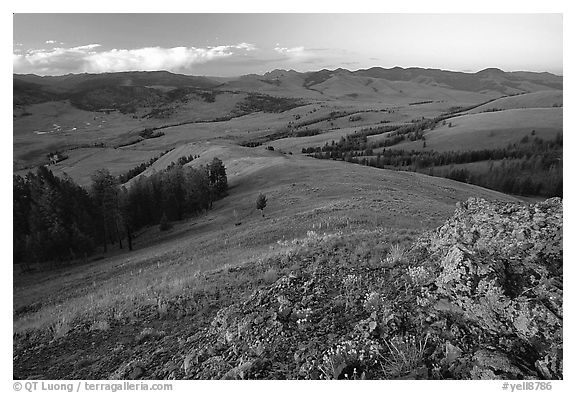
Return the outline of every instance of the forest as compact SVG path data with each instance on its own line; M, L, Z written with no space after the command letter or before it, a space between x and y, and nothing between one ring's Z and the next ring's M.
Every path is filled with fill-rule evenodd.
M165 229L168 222L196 216L211 208L214 201L226 196L228 188L226 170L221 160L216 158L209 164L198 169L182 165L194 159L190 157L182 157L166 169L147 176L140 176L128 186L120 181L128 178L127 174L115 177L106 169L100 169L93 174L90 187L85 189L76 184L70 177L57 177L45 166L39 167L35 173L29 172L25 177L13 175L13 208L14 228L13 239L15 264L21 264L24 270L37 263L57 265L88 257L98 252L107 252L111 245L132 250L135 233L143 228L158 224Z

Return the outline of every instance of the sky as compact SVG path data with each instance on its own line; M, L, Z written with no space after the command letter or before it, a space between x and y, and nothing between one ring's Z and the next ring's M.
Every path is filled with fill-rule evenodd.
M563 73L562 30L562 14L15 14L13 18L13 73L32 73L40 75L62 75L67 73L165 70L189 75L234 76L252 73L262 74L275 69L294 69L298 71L343 68L354 70L378 66L389 68L393 66L435 68L457 71L474 72L490 67L511 71L527 71Z

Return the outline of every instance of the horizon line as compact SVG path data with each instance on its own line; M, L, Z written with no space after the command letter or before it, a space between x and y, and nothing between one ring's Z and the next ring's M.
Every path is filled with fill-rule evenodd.
M488 67L477 71L465 70L457 70L429 67L415 66L403 67L398 65L388 68L381 66L375 66L367 68L349 69L342 67L331 69L327 68L323 68L315 70L305 71L298 71L294 69L275 68L261 73L250 73L225 76L221 75L195 74L181 73L165 69L151 70L136 70L114 71L96 73L92 72L86 72L59 74L47 74L43 75L34 73L19 73L13 72L13 75L30 75L40 77L58 77L76 75L101 75L110 74L133 73L143 73L164 72L176 75L212 78L237 78L245 76L254 75L262 76L269 73L277 71L294 72L303 74L308 73L312 73L324 71L335 72L341 70L350 72L365 71L373 69L379 69L390 70L399 69L406 70L411 69L434 70L445 72L460 73L473 75L489 70L493 70L497 72L511 73L524 72L539 74L549 74L563 78L563 71L559 73L548 71L532 71L524 69L509 71L504 70L498 67Z

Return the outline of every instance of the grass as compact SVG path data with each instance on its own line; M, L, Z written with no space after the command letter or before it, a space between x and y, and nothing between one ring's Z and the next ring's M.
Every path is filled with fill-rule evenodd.
M399 244L395 244L390 247L390 249L389 253L385 261L387 264L394 265L399 264L403 262L405 257L405 248L403 245Z
M65 172L82 184L87 184L95 168L106 167L118 175L170 148L176 148L158 160L147 172L160 170L179 157L192 154L201 156L187 165L202 166L219 156L227 168L231 195L216 203L214 210L202 216L174 223L170 231L160 232L157 226L144 230L134 239L134 252L113 250L98 261L52 271L14 276L13 305L13 328L16 348L31 337L46 342L71 335L82 325L93 335L113 333L120 326L135 325L134 340L151 340L162 335L156 324L164 323L180 332L179 319L188 314L192 330L209 323L215 312L286 275L304 271L313 272L320 262L294 256L319 247L325 251L318 258L331 262L332 250L342 246L342 269L359 266L383 268L403 267L406 246L423 230L434 228L452 214L456 203L471 196L503 200L516 200L502 194L458 182L411 173L396 172L300 156L302 147L317 146L381 121L404 122L423 116L434 117L454 104L464 105L486 101L482 94L460 92L412 83L375 81L360 88L353 84L339 87L333 82L312 86L325 94L292 86L289 93L315 99L310 104L280 113L255 113L223 121L184 124L161 129L166 135L121 148L86 148L68 151L69 159L51 167L58 175ZM29 115L14 119L14 166L37 165L44 159L45 152L71 145L104 143L116 145L136 138L141 129L169 124L215 119L228 115L247 94L224 93L216 95L214 104L195 99L164 110L171 113L170 119L139 119L117 113L99 114L96 124L93 112L80 111L66 103L45 103L25 108ZM504 135L524 135L535 127L540 138L561 126L561 109L521 110L462 116L451 120L455 126L427 136L428 149L446 142L441 137L456 132L462 145L488 139L504 144ZM426 337L387 341L382 372L389 377L401 377L417 369L427 347ZM277 151L266 151L266 145L255 148L237 147L237 141L260 138L286 128L290 121L311 122L334 111L360 112L362 120L351 123L347 117L315 123L324 133L308 137L280 139L269 143ZM354 309L356 300L349 295L361 284L350 278L342 293L347 309ZM265 218L254 209L257 194L264 193L268 199ZM72 131L34 134L55 124ZM385 287L371 287L364 290L382 293L393 289ZM340 377L340 366L332 364L331 378ZM434 103L409 106L410 102L430 100ZM278 86L267 84L268 94L274 94ZM390 112L365 112L389 107ZM496 125L506 132L496 135ZM413 271L415 281L419 272Z
M285 130L291 121L295 124L310 122L323 118L336 111L362 114L362 121L350 123L348 116L329 121L321 121L310 126L332 134L316 139L302 138L294 143L290 138L278 144L283 150L299 153L302 148L330 141L359 128L378 124L382 121L403 122L423 116L436 116L455 102L444 96L442 102L431 105L409 106L409 102L421 99L421 92L403 93L407 101L390 113L378 110L398 105L397 100L390 100L389 92L383 90L377 94L384 98L380 101L349 100L346 96L341 100L323 97L308 105L291 109L281 113L254 113L233 118L227 121L201 122L224 118L230 115L247 96L246 92L222 92L216 95L214 102L206 102L201 99L191 99L185 102L173 103L161 108L171 113L168 119L155 119L144 116L153 108L140 108L135 115L126 115L116 112L104 113L79 110L66 101L48 102L26 107L27 116L15 116L14 121L14 168L20 169L38 165L46 162L46 154L52 150L94 145L102 143L110 148L139 140L138 133L147 128L161 127L171 124L183 125L163 128L164 136L132 144L121 150L129 155L131 151L162 151L190 143L204 141L254 139ZM95 163L89 159L78 159L66 169L74 180L84 180L87 173L93 172ZM310 90L302 88L293 91L288 88L288 96L273 99L281 102L297 98L308 99ZM96 165L114 168L119 164L114 157L104 154ZM55 123L61 130L53 133ZM435 89L423 88L431 94ZM37 131L45 133L38 135L33 132Z
M563 122L563 115L562 108L532 108L528 109L513 109L502 111L464 115L448 119L445 125L425 132L426 148L424 148L421 140L413 142L402 143L390 147L396 149L409 150L433 150L438 151L461 150L468 150L472 147L477 150L506 147L509 143L517 143L525 136L530 134L532 130L536 130L536 135L543 139L553 139L558 132L562 133ZM453 126L449 127L450 122Z
M470 186L421 175L385 171L341 163L334 163L311 159L290 157L268 166L259 166L253 172L249 164L245 170L246 176L232 176L230 196L218 202L213 212L194 220L175 223L173 230L160 233L155 226L135 239L135 252L117 254L101 261L49 273L37 273L31 276L15 276L14 297L14 333L52 329L60 331L80 320L96 320L104 314L110 321L132 316L133 311L143 306L158 307L159 299L171 299L186 291L203 290L202 276L227 264L231 267L265 260L270 257L284 254L297 245L278 243L303 236L309 231L333 233L339 231L350 232L368 228L380 227L408 231L434 227L451 214L457 201L477 194L476 189ZM254 202L258 192L265 192L269 200L264 219L255 210ZM500 194L485 190L482 195L489 198L507 198ZM263 281L274 279L272 272L263 271ZM243 225L235 226L235 210L242 219ZM238 280L251 280L238 276Z
M409 373L415 372L417 368L422 362L427 343L428 338L427 334L422 341L413 336L399 337L397 336L390 340L384 340L388 350L387 355L382 355L383 360L382 365L383 372L387 379L392 379L404 376Z
M270 284L274 282L278 279L278 274L277 270L273 268L269 268L265 273L264 272L263 279L266 284Z
M487 110L497 109L500 110L530 108L549 108L556 104L557 105L562 105L563 101L563 95L562 91L554 90L548 91L540 91L513 96L501 98L484 105L482 105L468 112L469 113L480 113Z
M26 110L30 115L15 118L13 122L14 154L17 169L40 164L46 161L45 156L55 145L60 148L64 146L71 147L104 143L108 146L117 146L138 139L138 133L144 129L189 121L209 120L227 115L234 109L236 105L246 95L222 93L217 95L214 103L207 103L202 100L193 100L179 105L169 119L150 119L143 116L150 108L142 108L135 116L122 114L118 112L107 113L86 111L75 108L67 101L48 102L29 106ZM76 163L76 165L90 167L90 162L85 163ZM55 124L60 127L60 131L53 132ZM109 162L105 157L100 164L105 165ZM187 141L195 140L196 134L192 139L185 137ZM35 131L42 133L37 135Z
M110 327L110 325L108 321L104 320L99 320L95 322L90 326L90 330L92 331L96 330L97 331L105 331L109 329Z
M220 122L188 124L162 129L165 135L122 148L88 148L68 151L69 158L51 168L57 173L67 173L82 184L88 184L91 173L99 167L107 167L114 173L121 173L171 147L176 149L158 159L147 171L159 171L182 155L200 155L188 165L205 165L214 157L221 157L227 169L231 195L216 204L215 210L202 217L175 223L172 230L160 233L157 227L146 230L135 239L134 253L110 252L104 260L48 273L42 272L27 276L14 276L14 332L19 333L36 330L52 332L55 336L63 335L79 321L107 322L129 317L139 308L146 306L155 308L159 316L169 312L166 305L181 293L208 290L202 278L228 265L231 271L240 265L254 263L288 252L293 245L280 246L277 242L301 237L311 230L320 233L348 232L377 227L410 231L434 227L451 214L456 202L473 195L494 199L512 199L491 191L442 179L415 174L392 172L343 163L318 160L266 150L265 146L250 148L237 146L233 139L258 137L283 128L298 116L302 122L337 111L362 112L363 121L398 120L440 111L450 103L397 107L394 112L368 113L362 111L391 107L386 103L335 100L318 102L279 113L256 113ZM32 163L45 148L55 145L115 141L134 136L143 128L163 125L167 120L142 120L117 113L97 114L99 122L73 132L36 135L31 132L40 126L60 125L73 127L77 122L94 123L94 113L74 109L67 103L43 103L26 109L32 114L14 120L14 154L17 163ZM183 121L186 111L190 111L188 119L208 110L205 119L220 116L238 103L245 94L217 94L215 103L194 102L183 103L169 120ZM306 144L339 137L367 125L353 122L355 126L310 137L294 138ZM259 192L268 196L265 219L255 211L254 203ZM282 270L268 265L258 279L270 283ZM359 246L356 258L382 259L364 246ZM252 277L233 276L239 286L252 282ZM279 140L270 144L287 150L290 140ZM21 162L18 157L32 150L34 153ZM348 116L335 121L349 123Z

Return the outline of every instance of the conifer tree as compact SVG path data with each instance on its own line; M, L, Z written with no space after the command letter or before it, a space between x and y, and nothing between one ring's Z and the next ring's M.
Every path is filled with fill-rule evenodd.
M262 216L263 218L264 216L264 210L267 205L267 199L265 195L261 193L260 193L258 197L256 202L256 206L257 210L261 210Z

